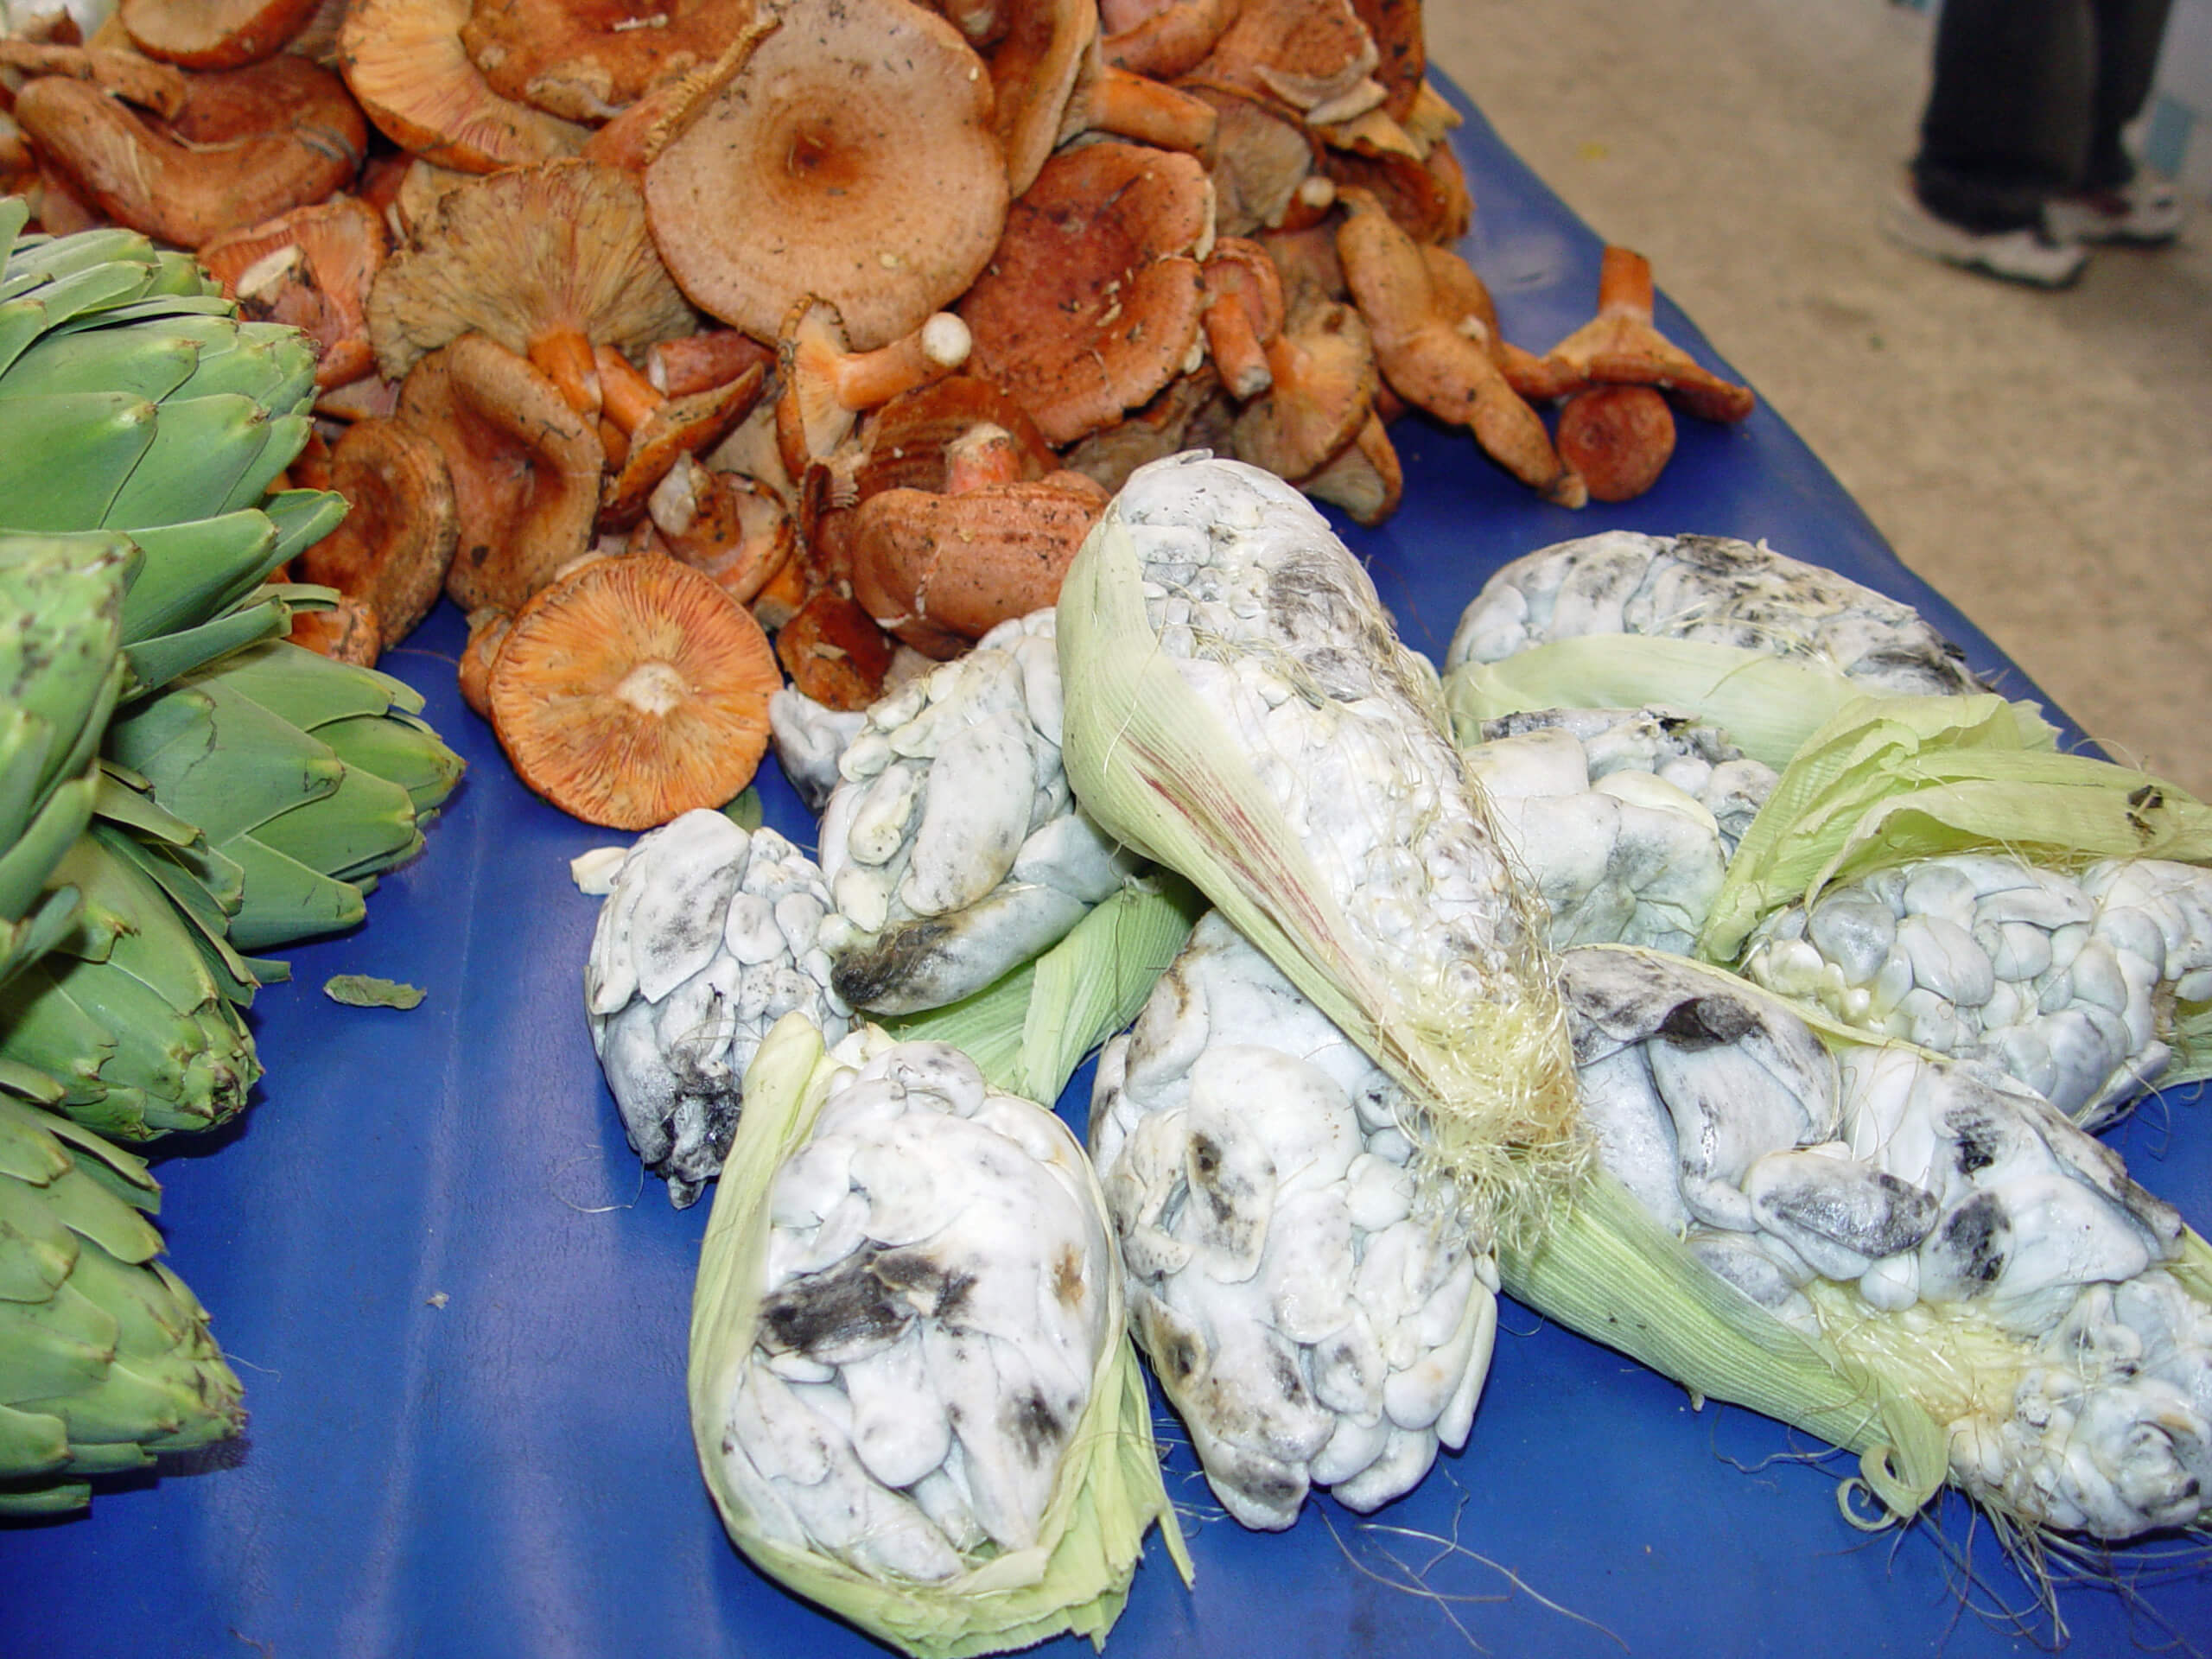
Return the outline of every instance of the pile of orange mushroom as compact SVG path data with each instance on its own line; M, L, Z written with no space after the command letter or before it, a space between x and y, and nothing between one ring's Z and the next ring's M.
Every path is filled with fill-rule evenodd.
M1458 118L1427 83L1418 0L128 0L86 41L62 12L0 48L0 188L30 195L45 229L114 221L196 251L249 313L297 324L319 343L318 437L292 479L346 491L356 512L295 574L339 590L337 610L302 614L296 638L371 661L448 594L471 620L461 683L532 788L593 821L635 829L738 792L760 753L703 701L731 698L752 731L781 677L832 707L864 706L906 652L949 658L1000 620L1045 604L1109 493L1144 460L1200 445L1262 465L1370 524L1395 510L1403 482L1386 423L1409 406L1455 426L1529 486L1567 506L1647 486L1674 442L1668 397L1706 418L1741 419L1751 394L1709 376L1652 328L1649 267L1612 250L1598 318L1541 358L1504 342L1484 283L1454 251L1472 208L1446 136ZM1563 407L1556 442L1538 409Z

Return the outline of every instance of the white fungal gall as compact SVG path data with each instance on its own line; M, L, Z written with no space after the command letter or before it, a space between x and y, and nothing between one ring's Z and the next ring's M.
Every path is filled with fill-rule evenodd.
M613 873L585 972L585 1007L594 1047L632 1147L652 1172L667 1177L671 1203L686 1206L719 1170L741 1107L743 1075L769 1026L786 1012L803 1012L833 1039L845 1032L847 1008L798 967L798 957L812 950L830 898L817 866L772 830L745 830L721 814L702 808L641 837Z
M1216 913L1205 918L1128 1033L1107 1046L1092 1106L1090 1143L1123 1249L1134 1324L1224 1507L1249 1527L1287 1527L1314 1483L1363 1510L1402 1495L1425 1475L1440 1445L1462 1445L1488 1360L1495 1303L1484 1257L1448 1184L1404 1167L1412 1146L1392 1127L1402 1093Z

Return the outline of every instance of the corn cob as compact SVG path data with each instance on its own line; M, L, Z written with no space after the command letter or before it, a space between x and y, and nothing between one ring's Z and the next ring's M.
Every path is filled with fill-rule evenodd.
M1494 663L1552 643L1592 635L1646 635L1734 646L1826 664L1871 690L1944 695L1980 690L1960 651L1909 607L1836 575L1738 539L1703 536L1656 537L1627 531L1610 531L1539 550L1500 569L1464 612L1446 652L1447 672L1470 663Z
M878 700L837 760L840 781L823 810L821 864L836 905L823 933L839 994L853 1006L893 1015L942 1006L975 993L1062 939L1085 913L1142 868L1141 861L1114 844L1073 801L1060 757L1062 696L1052 611L1000 624L968 652Z

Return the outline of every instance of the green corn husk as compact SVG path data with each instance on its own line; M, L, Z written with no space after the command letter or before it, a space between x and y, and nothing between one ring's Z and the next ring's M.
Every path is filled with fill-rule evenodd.
M1723 730L1746 755L1779 771L1841 708L1868 696L1861 683L1821 663L1710 642L1633 634L1576 636L1532 648L1497 662L1462 664L1445 677L1445 693L1458 741L1465 747L1479 741L1481 722L1508 715L1558 708L1599 709L1659 706L1681 710Z
M1408 1090L1422 1115L1410 1128L1425 1154L1461 1181L1471 1201L1506 1228L1538 1219L1557 1193L1570 1188L1586 1160L1577 1129L1563 1019L1542 960L1541 927L1520 910L1517 941L1504 971L1367 952L1354 943L1336 887L1263 783L1238 735L1180 672L1147 617L1143 561L1119 508L1131 499L1128 487L1089 535L1064 579L1056 618L1065 704L1063 757L1077 799L1120 842L1188 879L1351 1039ZM1394 638L1370 642L1408 694L1425 690L1434 700L1393 715L1433 728L1440 753L1435 764L1453 767L1440 787L1468 791L1471 812L1482 810L1451 754L1434 671ZM1481 992L1446 991L1454 969L1466 966L1486 982ZM1526 906L1508 877L1502 903Z
M1815 1277L1798 1287L1811 1305L1818 1335L1788 1325L1697 1261L1679 1236L1658 1224L1610 1171L1598 1170L1539 1241L1506 1240L1497 1254L1504 1289L1544 1316L1648 1364L1703 1399L1742 1405L1859 1455L1857 1483L1879 1506L1872 1515L1845 1503L1853 1524L1871 1529L1914 1518L1946 1484L1956 1485L2004 1522L2012 1536L2031 1537L2046 1524L1977 1474L1969 1447L1953 1468L1954 1443L2023 1412L2021 1385L2047 1365L2041 1331L2007 1329L1977 1301L1916 1302L1894 1312L1875 1307L1852 1282ZM1916 1049L1892 1039L1878 1039L1747 984L1723 968L1671 958L1688 978L1709 984L1715 997L1753 996L1790 1009L1832 1052ZM2197 1302L2212 1306L2212 1244L2183 1226L2172 1255L2150 1262ZM2133 1372L2117 1348L2101 1360L2122 1377ZM1657 958L1662 954L1626 945L1585 948ZM2180 1424L2177 1440L2197 1432Z
M56 868L55 877L82 894L82 914L56 947L0 988L0 1058L57 1079L63 1087L54 1109L103 1135L137 1141L173 1130L205 1129L240 1110L262 1069L235 1002L210 968L191 927L161 887L111 843L117 831L97 829L79 839Z
M769 1032L745 1077L745 1109L719 1185L702 1252L691 1325L688 1383L693 1431L702 1472L732 1540L764 1573L870 1635L920 1659L950 1659L1018 1649L1068 1632L1102 1646L1126 1599L1147 1533L1156 1522L1169 1555L1187 1584L1193 1571L1161 1478L1141 1371L1123 1327L1118 1268L1103 1275L1113 1298L1109 1328L1116 1332L1096 1367L1084 1423L1071 1441L1035 1548L994 1556L979 1553L970 1571L941 1585L879 1581L829 1555L802 1551L767 1538L718 1465L728 1378L754 1346L769 1231L767 1205L778 1171L809 1138L837 1069L811 1021L791 1014Z
M883 1027L900 1040L944 1041L968 1053L994 1085L1035 1102L1055 1102L1087 1055L1133 1020L1209 905L1201 893L1179 876L1161 873L1132 880L1090 911L1059 944L971 996L939 1008L883 1020Z
M0 1514L64 1513L89 1503L89 1477L151 1466L159 1452L189 1449L237 1434L243 1423L240 1386L209 1332L207 1315L190 1291L156 1260L162 1240L145 1217L158 1208L159 1190L142 1162L86 1131L0 1094Z
M2212 808L2150 774L2088 756L2056 752L2052 730L2031 707L1984 696L1854 699L1814 734L1793 760L1740 843L1696 944L1698 957L1717 963L1732 961L1761 918L1786 903L1812 904L1825 887L1923 858L1977 849L2005 849L2047 868L2071 868L2108 857L2142 856L2202 862L2212 858Z
M1813 1433L1860 1458L1860 1478L1891 1516L1913 1516L1941 1489L1948 1476L1947 1436L1942 1425L1878 1366L1860 1363L1789 1327L1697 1262L1676 1236L1657 1225L1612 1175L1597 1171L1534 1245L1506 1241L1497 1252L1502 1282L1514 1298L1592 1340L1627 1354L1681 1384L1696 1398L1741 1405Z

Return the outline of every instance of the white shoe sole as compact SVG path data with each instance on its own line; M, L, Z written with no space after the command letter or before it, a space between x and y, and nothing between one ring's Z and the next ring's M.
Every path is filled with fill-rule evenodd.
M2075 242L2055 243L2031 230L1977 233L1939 219L1910 195L1891 200L1882 216L1881 229L1893 240L1913 251L1951 265L2044 289L2065 288L2078 279L2088 261L2088 250Z

